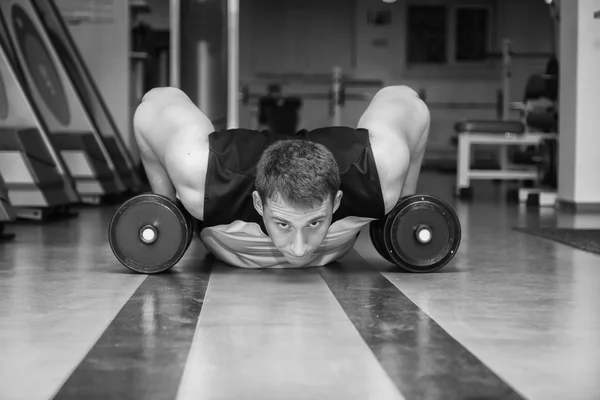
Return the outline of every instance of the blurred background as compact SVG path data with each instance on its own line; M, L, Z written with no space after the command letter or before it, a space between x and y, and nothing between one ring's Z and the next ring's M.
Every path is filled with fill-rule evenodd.
M46 171L54 163L68 191L71 186L86 200L98 203L109 194L139 192L140 175L144 175L132 129L132 117L144 94L155 87L178 86L211 120L217 130L232 127L268 129L283 133L334 125L355 126L375 93L389 85L405 85L414 89L430 108L432 122L423 168L457 174L457 191L468 188L471 179L517 180L557 191L559 172L557 158L569 161L562 181L571 182L577 172L575 155L592 147L580 140L588 130L580 128L580 102L564 102L559 120L559 92L580 97L587 78L574 72L596 57L594 53L572 49L593 45L594 28L582 35L580 21L592 20L597 0L580 0L562 5L555 0L131 0L1 0L0 41L4 63L0 63L11 105L0 123L18 143L26 127L36 126L36 140L47 142ZM22 186L37 179L29 176L31 160L19 161L32 145L8 145L0 163L10 200L19 208L78 202L74 199L32 202L30 193L20 196ZM569 132L576 123L578 140L571 134L559 152L556 142L560 120ZM506 133L546 133L544 137L519 136L517 140L497 141ZM466 121L496 121L494 126L456 125ZM577 192L567 185L561 198L575 201ZM472 142L459 156L459 137ZM475 169L474 175L457 167L462 161ZM559 53L561 41L575 61ZM486 135L476 138L468 134L482 129ZM568 83L559 89L559 76L566 76ZM561 23L560 10L565 8L567 21ZM590 135L584 137L594 145L598 139ZM559 61L568 67L559 73ZM515 126L500 122L517 121ZM30 107L30 112L14 112ZM492 174L481 171L500 169ZM594 125L589 118L582 123ZM22 96L22 105L15 103Z
M331 91L332 68L341 68L346 84L347 97L341 116L341 124L355 126L371 95L386 85L407 85L418 91L430 106L433 121L425 164L451 166L455 165L456 151L450 146L456 120L468 118L498 118L505 72L501 55L503 40L510 40L512 50L524 57L513 57L510 80L510 101L522 101L527 80L532 74L545 72L557 49L555 7L543 0L415 0L384 1L366 0L251 0L241 0L239 12L239 65L240 89L248 91L252 96L240 106L239 126L254 127L260 117L260 101L256 96L267 94L269 84L279 84L282 96L301 97L297 126L309 129L331 125L331 104L327 96ZM180 2L181 58L180 86L218 125L226 120L227 50L227 3L220 0ZM121 13L129 13L132 39L131 82L133 95L129 107L134 108L140 94L154 87L168 84L169 69L169 36L172 26L168 0L131 1L129 11L121 4ZM102 56L95 43L96 35L87 36L77 33L76 38L90 61ZM84 31L87 25L71 26L75 32ZM58 0L59 4L73 3L66 0Z

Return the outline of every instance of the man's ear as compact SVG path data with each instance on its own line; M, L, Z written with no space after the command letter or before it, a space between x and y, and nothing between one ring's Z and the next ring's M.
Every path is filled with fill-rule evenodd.
M333 212L335 213L339 207L341 203L341 200L343 196L343 192L341 190L339 191L338 191L335 197L333 207Z
M252 194L254 207L259 214L259 215L264 216L263 213L263 203L257 191L254 191Z

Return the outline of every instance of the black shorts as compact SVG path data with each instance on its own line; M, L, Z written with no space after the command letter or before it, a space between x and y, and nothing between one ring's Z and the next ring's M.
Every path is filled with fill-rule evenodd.
M255 189L255 176L257 163L263 151L274 142L284 139L300 139L309 140L323 145L332 152L339 166L341 177L342 202L340 206L333 216L333 222L349 216L382 219L385 215L382 192L367 130L344 127L328 127L310 131L302 130L293 135L286 136L268 131L261 131L242 129L233 129L217 131L209 136L210 150L205 190L204 221L200 223L202 228L218 225L227 225L235 221L256 222L266 234L262 218L255 209L253 204L252 193Z

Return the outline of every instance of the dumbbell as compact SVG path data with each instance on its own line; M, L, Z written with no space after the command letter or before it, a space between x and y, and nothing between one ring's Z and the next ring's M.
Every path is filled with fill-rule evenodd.
M163 272L174 266L184 255L192 240L194 219L179 202L174 202L164 196L156 194L142 194L125 201L117 210L109 223L109 244L116 258L126 267L138 273L153 274Z
M455 255L459 247L461 239L461 228L459 219L451 207L440 199L431 195L414 195L401 198L394 208L383 218L371 222L369 227L372 243L379 254L387 260L408 272L425 273L437 271L446 265Z

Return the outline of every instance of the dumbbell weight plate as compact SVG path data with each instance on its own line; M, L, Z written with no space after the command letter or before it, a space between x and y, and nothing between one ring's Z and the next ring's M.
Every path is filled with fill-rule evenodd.
M383 229L384 229L385 219L381 219L370 222L369 227L371 241L374 247L379 254L384 258L390 262L394 264L394 261L385 247Z
M150 274L166 271L175 265L182 257L190 244L192 233L192 225L187 212L167 198L156 194L142 194L126 201L116 212L111 220L109 228L109 242L112 250L118 260L126 267L136 272Z
M434 196L426 195L414 195L403 198L390 213L386 218L384 229L384 242L390 256L398 266L410 272L433 272L445 266L455 255L461 240L461 231L460 222L454 210L447 204ZM423 232L431 235L428 242L418 241L417 234L420 228L425 228Z
M177 202L178 208L183 214L186 221L187 240L186 245L186 249L189 247L194 235L195 231L195 221L194 219L189 212L188 212L180 201Z

